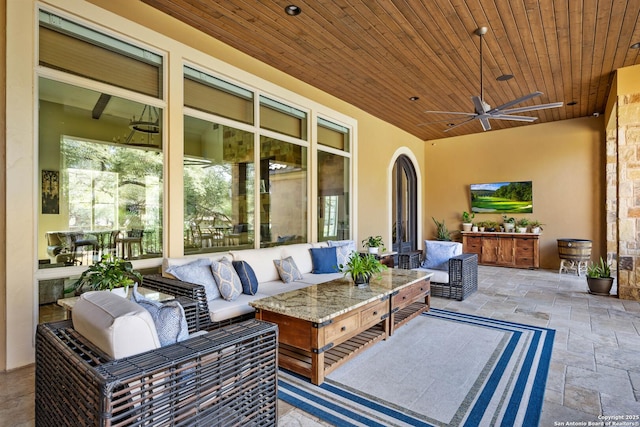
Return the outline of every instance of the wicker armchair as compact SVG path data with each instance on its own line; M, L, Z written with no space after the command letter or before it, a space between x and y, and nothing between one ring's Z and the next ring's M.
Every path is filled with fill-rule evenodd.
M477 254L462 254L450 258L448 262L448 283L442 283L431 280L431 294L432 296L456 299L460 301L464 300L467 296L478 290L478 259ZM409 258L403 261L401 257L400 264L401 268L409 269L416 265L416 261Z
M36 377L35 400L37 426L184 426L188 425L211 426L249 425L260 426L274 426L277 420L277 326L254 319L214 330L178 343L122 359L112 360L73 329L71 320L38 325L36 336Z

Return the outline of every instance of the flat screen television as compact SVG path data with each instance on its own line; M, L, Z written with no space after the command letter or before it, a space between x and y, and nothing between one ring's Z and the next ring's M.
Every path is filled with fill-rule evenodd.
M470 185L471 201L471 211L477 213L509 213L520 214L533 212L532 197L532 181L523 181L521 182L501 182Z

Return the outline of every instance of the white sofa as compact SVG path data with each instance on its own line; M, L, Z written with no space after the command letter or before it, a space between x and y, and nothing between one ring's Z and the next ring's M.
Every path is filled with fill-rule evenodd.
M332 280L344 276L341 272L321 274L312 274L313 264L310 249L330 246L326 241L320 243L305 243L279 246L267 248L236 250L178 258L167 258L163 259L162 275L152 275L144 277L143 286L193 298L200 301L200 311L206 311L210 321L216 323L253 316L254 310L248 303L253 300L289 291ZM167 272L170 267L184 265L192 262L197 259L206 258L212 261L219 261L224 257L232 261L245 261L252 267L258 281L258 287L256 295L241 294L237 299L230 301L220 298L203 300L203 292L192 284L182 284ZM302 276L301 280L285 283L281 279L273 260L284 259L291 256ZM350 244L355 251L355 244L351 241L341 241L332 244L339 245ZM187 293L174 287L188 286ZM203 317L201 312L200 320L205 321ZM191 324L189 329L194 329Z

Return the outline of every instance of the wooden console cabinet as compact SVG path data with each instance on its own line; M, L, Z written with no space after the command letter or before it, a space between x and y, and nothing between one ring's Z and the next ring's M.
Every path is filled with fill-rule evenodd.
M478 263L484 265L491 265L520 268L536 269L539 268L539 234L527 233L483 232L463 232L463 253L474 253L478 255Z

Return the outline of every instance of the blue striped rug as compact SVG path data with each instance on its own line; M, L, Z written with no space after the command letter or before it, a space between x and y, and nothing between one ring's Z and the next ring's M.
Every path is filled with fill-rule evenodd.
M344 426L537 426L539 422L555 331L550 329L436 309L412 320L386 341L380 342L328 375L323 385L315 386L306 379L280 369L278 394L280 399L333 425Z

